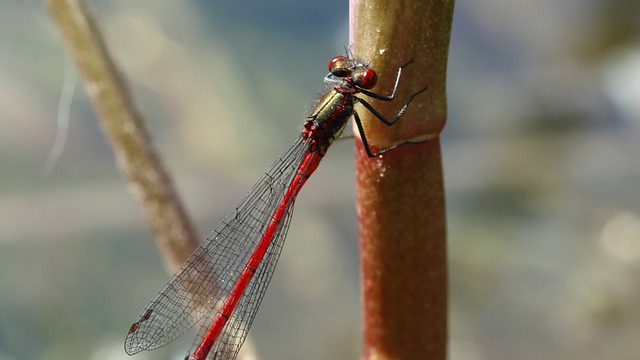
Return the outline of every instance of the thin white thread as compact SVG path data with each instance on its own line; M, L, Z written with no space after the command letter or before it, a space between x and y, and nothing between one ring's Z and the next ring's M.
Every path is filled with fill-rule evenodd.
M49 176L58 163L67 142L70 118L70 112L76 85L76 74L68 57L65 57L65 65L64 80L58 104L57 123L57 129L54 142L42 170L42 175Z
M69 58L65 56L64 78L61 92L58 104L58 109L56 121L57 127L55 139L41 172L45 176L49 176L55 168L59 161L66 144L68 136L70 117L70 112L76 86L75 87L77 75L73 67ZM28 0L23 0L23 2L35 16L37 20L49 35L59 44L61 43L58 33L51 24L49 18L43 14L42 9L37 7L35 4Z

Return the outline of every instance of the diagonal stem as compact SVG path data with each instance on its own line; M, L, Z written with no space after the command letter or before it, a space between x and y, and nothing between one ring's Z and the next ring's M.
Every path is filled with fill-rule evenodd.
M119 167L126 177L138 203L161 251L166 266L170 272L174 272L198 245L198 236L172 184L170 177L163 167L153 146L142 116L134 103L131 93L121 72L117 68L108 51L98 25L85 0L46 0L45 2L68 48L80 74L85 88L98 115L100 125L114 152Z

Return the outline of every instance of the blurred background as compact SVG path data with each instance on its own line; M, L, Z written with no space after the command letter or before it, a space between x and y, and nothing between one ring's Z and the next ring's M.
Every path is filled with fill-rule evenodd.
M640 355L640 169L640 3L632 0L488 1L456 3L448 73L449 120L442 137L449 236L451 359L639 359ZM13 0L0 3L0 359L130 359L123 351L123 338L136 315L168 278L146 226L118 170L82 88L77 84L71 107L58 107L62 89L75 81L67 55L40 1ZM249 1L186 2L113 0L92 2L112 52L130 81L159 150L203 238L236 204L275 157L289 145L322 86L327 61L348 42L348 4L344 1ZM358 359L361 346L356 216L354 206L353 150L351 140L337 142L299 197L288 239L276 272L251 331L252 344L263 359ZM137 355L134 359L181 359L192 340L190 333L168 347ZM67 137L57 163L51 156L59 126ZM67 131L58 119L58 112L69 111Z

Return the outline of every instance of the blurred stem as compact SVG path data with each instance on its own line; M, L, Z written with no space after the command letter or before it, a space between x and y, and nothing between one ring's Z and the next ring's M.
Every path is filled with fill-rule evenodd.
M126 82L109 54L97 23L86 2L82 0L44 0L56 24L59 29L80 74L86 90L97 113L102 130L112 147L119 167L129 181L129 185L139 205L161 251L166 266L171 273L176 270L198 245L198 237L175 190L154 149L143 119L134 102Z
M445 208L439 136L446 119L446 69L454 0L350 0L350 39L355 54L379 72L379 81L374 91L390 94L399 65L414 60L403 72L395 102L370 101L373 105L391 119L412 94L427 85L429 90L416 97L403 117L395 126L387 127L366 111L359 110L369 143L377 148L384 148L407 141L422 142L415 145L406 145L376 158L368 158L360 140L356 143L357 208L359 221L364 332L364 351L361 359L446 359L447 339L447 273Z

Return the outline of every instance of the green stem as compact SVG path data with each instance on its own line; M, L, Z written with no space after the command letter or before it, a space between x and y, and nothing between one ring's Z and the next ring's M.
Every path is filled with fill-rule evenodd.
M391 118L411 94L428 85L428 90L416 97L405 114L395 126L387 127L365 111L359 111L369 143L377 148L384 148L409 141L423 141L416 145L406 145L376 158L368 158L360 142L356 147L357 208L359 220L364 331L364 350L362 359L446 359L447 339L447 276L445 208L439 136L446 119L446 68L454 0L369 0L365 1L351 0L351 38L355 54L379 72L379 85L373 90L389 94L399 66L412 59L412 63L403 71L396 100L389 103L370 101L382 113Z

